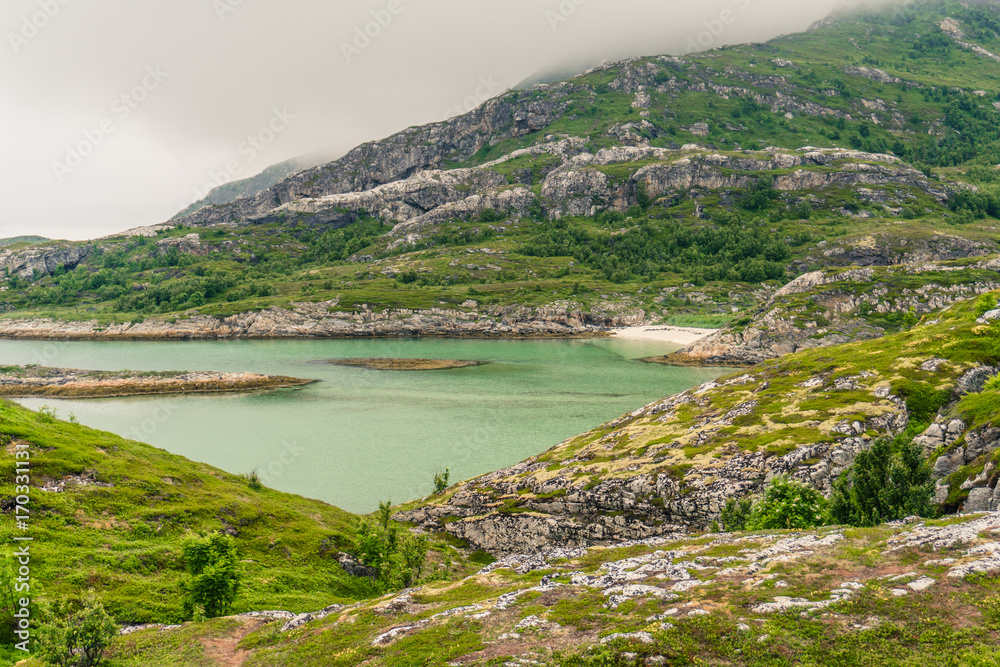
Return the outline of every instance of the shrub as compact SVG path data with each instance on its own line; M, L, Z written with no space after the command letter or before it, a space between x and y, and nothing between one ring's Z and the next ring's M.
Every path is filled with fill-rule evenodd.
M905 399L907 408L913 422L930 422L936 413L952 399L952 393L950 389L937 389L929 384L907 381L901 388L901 393Z
M191 618L202 616L213 618L221 616L232 608L239 591L241 577L236 543L230 536L218 533L189 540L183 547L183 555L189 578L181 584L186 596L184 607L185 613Z
M745 530L750 517L752 506L752 499L748 497L738 499L734 498L728 498L719 519L724 530L728 532L735 532Z
M433 482L436 494L440 494L448 488L450 476L450 469L447 469L443 472L439 472L434 475Z
M81 609L75 611L69 602L64 601L42 606L38 636L38 654L43 660L59 667L97 667L102 664L104 652L118 633L118 627L91 593L85 600Z
M827 502L818 490L784 477L778 477L773 479L761 498L754 503L747 524L748 530L791 529L801 529L822 525L826 522Z
M261 491L264 487L260 479L259 474L256 468L249 473L240 476L247 482L247 484L253 491Z
M396 590L408 587L419 578L426 558L427 546L426 538L416 536L405 530L398 524L391 521L391 502L383 502L380 506L375 520L369 519L363 520L359 526L357 539L355 545L355 554L361 562L374 572L373 581L383 590Z
M910 429L908 433L893 440L879 438L868 451L860 452L853 465L836 481L831 502L831 516L839 523L862 527L873 526L914 515L932 516L931 496L933 489L931 470L919 446L913 443L912 434L918 429Z
M975 316L977 319L983 316L984 314L997 308L997 297L992 294L985 294L980 296L976 303Z

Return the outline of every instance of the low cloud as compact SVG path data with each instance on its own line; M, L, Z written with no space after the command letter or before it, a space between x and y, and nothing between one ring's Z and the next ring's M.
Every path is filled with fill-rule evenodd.
M165 220L188 204L215 176L232 171L245 178L289 157L319 153L333 157L364 141L380 138L411 125L439 121L541 72L569 71L608 60L646 54L679 53L731 43L762 40L804 29L836 7L837 0L715 0L697 3L674 0L373 0L334 4L317 0L194 0L117 2L110 0L7 0L0 11L4 39L0 51L0 117L7 137L0 174L6 195L0 219L0 237L27 233L80 240ZM295 117L274 132L275 109ZM239 150L246 141L264 133L252 152ZM121 115L121 99L132 100L127 117ZM149 71L170 73L154 81Z

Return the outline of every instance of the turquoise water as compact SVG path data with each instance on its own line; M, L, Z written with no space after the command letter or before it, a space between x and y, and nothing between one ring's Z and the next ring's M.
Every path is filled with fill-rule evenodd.
M659 343L603 339L518 341L502 340L395 339L191 342L63 342L0 341L0 363L105 370L194 370L247 371L320 380L306 388L242 394L78 400L28 399L18 401L33 409L49 404L63 419L74 413L82 424L124 435L237 474L257 469L268 487L320 499L354 512L371 512L381 499L402 502L430 494L434 472L450 468L452 483L511 465L643 405L721 375L718 369L673 368L639 362L637 358L670 352L677 348ZM490 361L490 365L433 372L388 372L335 366L323 360L352 357L436 358Z

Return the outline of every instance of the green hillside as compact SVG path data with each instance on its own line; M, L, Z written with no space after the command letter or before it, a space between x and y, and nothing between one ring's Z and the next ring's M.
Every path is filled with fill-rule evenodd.
M242 561L243 583L235 608L236 613L277 608L300 613L368 597L379 591L367 579L347 575L335 558L340 550L354 551L358 518L321 502L263 488L253 489L248 480L137 442L56 419L45 412L33 412L6 401L0 401L0 442L2 449L0 496L7 519L0 530L8 563L17 546L16 537L32 536L31 591L33 600L77 600L91 590L120 624L173 623L185 620L180 585L186 574L181 548L187 538L205 532L223 532L235 537ZM16 452L29 451L31 489L27 530L20 530L14 518ZM434 555L426 572L446 573L449 567ZM431 554L453 549L434 543Z

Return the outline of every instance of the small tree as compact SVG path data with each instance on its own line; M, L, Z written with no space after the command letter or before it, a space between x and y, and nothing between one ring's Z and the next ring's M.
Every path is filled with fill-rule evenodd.
M403 529L401 525L391 521L391 502L382 502L375 520L369 519L363 520L358 529L358 535L355 546L355 554L362 563L372 569L374 573L373 581L385 590L401 589L409 586L419 578L426 558L427 544L426 538L416 536Z
M241 576L236 543L230 536L216 533L210 535L192 539L185 544L183 550L184 558L189 577L181 586L186 595L184 606L185 613L191 618L201 615L210 618L221 616L231 608L238 594Z
M827 502L820 492L814 488L807 486L785 477L778 477L773 479L761 498L754 504L746 527L751 530L786 529L802 529L822 525L826 522Z
M68 601L42 606L38 638L39 656L48 663L61 667L97 667L103 663L104 652L118 634L119 628L91 593L84 601L82 609L74 610Z
M745 530L750 518L753 503L750 497L737 498L728 498L726 504L719 518L723 529L728 532L735 532Z
M435 473L433 481L435 489L435 493L439 494L443 492L448 488L450 476L450 469L447 469L443 472Z
M831 512L833 519L839 523L862 527L869 527L915 515L931 517L933 509L931 503L933 484L931 471L919 445L913 444L912 431L893 440L885 439L876 440L869 450L859 453L853 465L844 472L834 485L834 493L831 500Z

